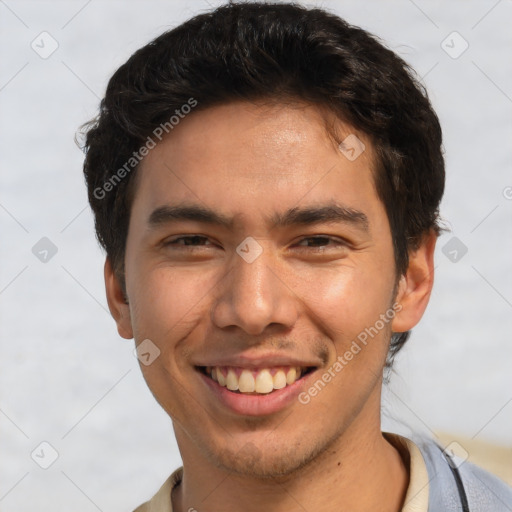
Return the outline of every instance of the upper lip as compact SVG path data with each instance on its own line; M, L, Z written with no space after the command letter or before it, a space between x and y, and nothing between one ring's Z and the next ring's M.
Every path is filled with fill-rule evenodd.
M195 363L194 366L208 367L237 367L251 369L278 367L318 367L320 364L311 360L303 360L284 355L277 354L252 356L240 354L235 356L214 358Z

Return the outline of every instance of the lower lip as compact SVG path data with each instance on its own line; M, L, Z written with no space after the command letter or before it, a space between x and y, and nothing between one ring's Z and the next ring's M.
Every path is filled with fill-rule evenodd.
M250 416L260 416L267 415L278 412L285 408L293 402L298 400L298 396L306 385L306 380L316 372L314 371L308 374L294 383L283 388L272 392L268 394L254 395L250 395L232 392L225 387L219 385L217 382L198 371L203 381L223 405L236 414Z

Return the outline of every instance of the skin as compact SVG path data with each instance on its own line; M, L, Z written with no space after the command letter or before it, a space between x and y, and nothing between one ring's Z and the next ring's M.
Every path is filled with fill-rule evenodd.
M365 136L336 120L335 127L340 139L354 132L367 148L354 162L346 158L325 130L327 113L307 104L279 105L236 102L189 114L142 162L137 181L126 247L126 297L108 259L105 266L107 300L121 336L139 343L149 338L161 352L151 365L140 367L155 398L171 417L184 465L184 478L173 494L173 510L248 511L259 510L400 511L408 483L408 461L382 435L380 421L382 374L392 332L404 332L418 323L427 305L433 282L434 233L427 233L417 251L411 252L408 272L397 280L390 228L385 210L374 188L372 146ZM396 301L401 311L306 406L297 400L275 413L261 416L240 415L226 409L207 389L193 364L218 357L279 353L314 363L319 369L307 378L310 386L349 348L356 336L377 321ZM265 218L290 208L334 204L362 212L369 222L367 231L357 222L321 222L311 225L269 226ZM148 219L155 208L184 202L205 206L234 219L231 228L189 220L148 225ZM248 235L254 238L264 250L252 263L245 262L235 250ZM200 234L192 246L175 238Z

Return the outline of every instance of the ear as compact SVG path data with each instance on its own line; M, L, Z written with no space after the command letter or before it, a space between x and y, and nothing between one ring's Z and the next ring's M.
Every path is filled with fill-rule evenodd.
M104 275L106 291L108 306L112 316L116 322L118 331L120 336L126 339L130 339L133 338L133 331L131 323L130 308L118 278L115 273L109 259L107 257L104 268Z
M393 332L404 332L413 328L420 320L423 315L428 303L433 286L434 276L434 252L437 239L437 235L432 229L429 233L424 235L419 246L416 250L409 253L409 264L406 273L400 279L397 295L394 301L402 307L397 309L397 313L392 322L392 328Z

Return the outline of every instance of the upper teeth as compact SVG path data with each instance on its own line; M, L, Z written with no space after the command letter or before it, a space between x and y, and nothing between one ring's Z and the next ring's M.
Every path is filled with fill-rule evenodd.
M253 370L230 367L206 367L207 374L220 385L232 391L239 391L243 393L249 393L254 392L262 394L269 393L276 389L281 389L288 385L292 384L301 377L301 374L306 370L298 367L282 367L269 369L267 368L257 370Z

